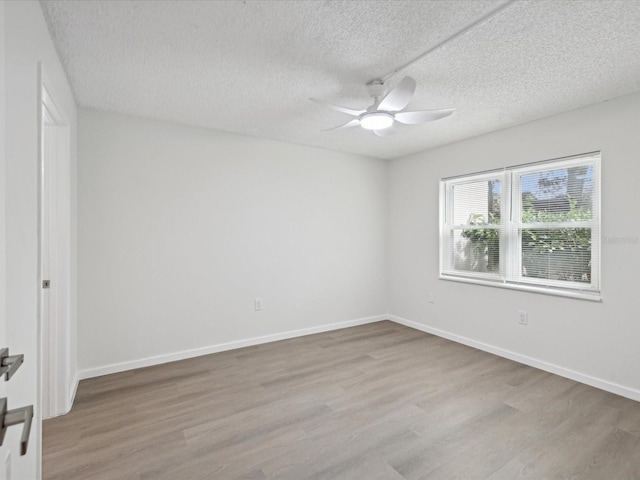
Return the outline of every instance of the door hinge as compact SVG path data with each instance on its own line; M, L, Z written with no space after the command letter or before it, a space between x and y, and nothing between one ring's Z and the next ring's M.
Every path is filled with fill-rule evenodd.
M50 287L50 280L43 280L42 284L42 288L45 289L51 288Z

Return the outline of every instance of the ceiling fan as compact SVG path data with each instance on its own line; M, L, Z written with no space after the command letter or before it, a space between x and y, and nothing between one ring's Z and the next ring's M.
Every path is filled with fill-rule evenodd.
M327 130L336 130L360 126L365 129L373 131L376 136L384 137L395 133L394 124L397 122L410 125L431 122L451 115L456 109L452 108L433 110L411 111L403 111L408 105L414 94L416 87L416 81L407 75L392 89L385 96L386 85L380 81L372 81L366 86L370 94L375 100L373 104L365 110L358 110L331 104L315 101L341 112L356 117L345 124Z

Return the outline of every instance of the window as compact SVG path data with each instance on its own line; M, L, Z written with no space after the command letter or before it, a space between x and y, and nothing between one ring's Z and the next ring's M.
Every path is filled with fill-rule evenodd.
M440 277L446 279L486 284L600 300L600 152L493 171L441 180Z

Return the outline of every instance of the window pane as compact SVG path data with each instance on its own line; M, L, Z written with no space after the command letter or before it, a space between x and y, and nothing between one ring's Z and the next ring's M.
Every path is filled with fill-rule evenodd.
M522 222L527 223L542 222L546 223L591 220L592 216L594 177L594 171L593 166L583 165L521 175L520 182L522 209Z
M591 283L591 228L559 228L557 229L524 229L520 231L522 248L522 276L552 280Z
M453 225L462 225L469 224L473 225L492 224L496 224L500 223L500 199L501 185L499 180L484 180L475 182L466 183L453 186Z
M499 230L495 229L469 229L467 230L455 230L452 236L453 246L452 250L453 256L453 266L455 270L471 272L499 272Z

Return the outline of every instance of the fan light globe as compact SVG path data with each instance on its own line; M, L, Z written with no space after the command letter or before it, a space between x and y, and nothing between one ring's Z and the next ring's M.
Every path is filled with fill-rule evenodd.
M363 114L360 118L360 123L363 128L369 130L382 130L391 127L393 123L394 119L392 114L385 112L372 112Z

